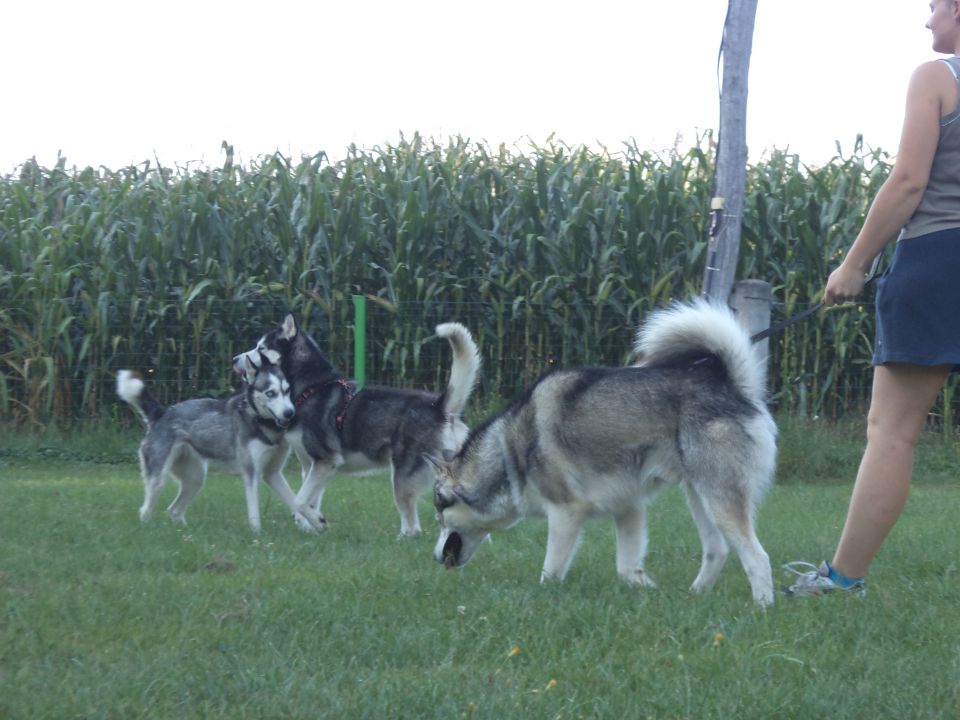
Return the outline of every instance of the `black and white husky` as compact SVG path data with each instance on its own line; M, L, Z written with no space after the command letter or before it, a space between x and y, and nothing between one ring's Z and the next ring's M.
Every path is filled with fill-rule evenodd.
M437 336L448 339L454 356L447 390L441 395L424 391L368 386L357 391L354 381L345 379L319 348L313 338L301 328L293 315L288 314L279 327L262 337L253 350L234 357L234 365L245 362L259 363L262 357L280 366L291 384L297 414L287 436L302 465L303 482L296 499L298 508L319 510L325 486L336 472L357 473L386 469L390 471L395 504L400 514L402 535L414 535L422 532L417 509L417 499L435 480L435 472L424 456L457 450L469 434L461 415L472 392L480 365L478 349L466 327L458 323L445 323L436 327Z
M120 369L117 378L117 394L138 412L147 425L147 433L138 449L146 497L139 511L141 521L149 518L168 476L172 475L179 484L179 492L167 511L175 523L185 524L185 510L204 484L209 460L215 462L227 472L242 475L245 484L248 521L256 534L261 530L258 488L261 479L269 485L290 509L300 527L306 530L319 530L319 516L298 510L294 495L282 473L290 448L284 435L295 414L288 383L279 367L263 361L258 367L248 363L244 368L244 390L226 399L192 399L167 407L159 403L149 391L139 373Z
M728 309L697 300L655 313L637 334L636 348L642 362L634 367L557 370L542 377L527 394L502 413L476 428L456 456L436 460L440 473L434 493L441 533L434 550L435 559L450 567L464 565L491 531L507 528L529 514L548 518L547 548L541 578L563 579L573 558L585 519L599 515L613 517L617 536L616 567L618 575L631 584L654 585L643 567L647 545L646 504L663 482L682 484L703 545L702 564L691 589L704 592L713 586L732 546L741 560L756 602L766 606L774 601L770 562L754 531L755 510L774 473L776 428L765 404L762 365L748 336Z

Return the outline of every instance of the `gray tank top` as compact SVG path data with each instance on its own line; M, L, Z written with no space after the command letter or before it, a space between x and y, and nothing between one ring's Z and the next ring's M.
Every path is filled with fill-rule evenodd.
M903 229L899 239L910 238L952 228L960 228L960 99L953 112L940 118L940 136L933 160L929 180L918 207ZM941 59L950 69L956 79L960 90L960 57Z

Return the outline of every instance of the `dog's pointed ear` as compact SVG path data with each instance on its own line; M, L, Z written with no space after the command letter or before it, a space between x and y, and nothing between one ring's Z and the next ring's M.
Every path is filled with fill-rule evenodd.
M442 474L449 469L449 461L446 457L442 459L426 453L425 452L422 456L425 461L434 468L437 472Z
M243 380L248 384L252 385L254 381L258 368L251 359L249 355L242 355L243 375Z
M280 338L284 340L291 340L296 337L299 331L299 325L293 313L288 313L284 319L281 327Z

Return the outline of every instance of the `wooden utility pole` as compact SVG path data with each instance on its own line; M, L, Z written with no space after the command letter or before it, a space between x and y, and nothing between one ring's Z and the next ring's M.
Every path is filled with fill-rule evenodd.
M727 302L732 289L739 250L747 157L746 132L746 119L748 75L757 0L729 0L721 47L722 69L718 147L714 197L711 204L712 222L702 292L707 298Z
M702 293L708 299L729 304L737 313L739 321L753 334L769 326L771 295L769 283L757 280L744 281L733 287L740 245L747 159L746 128L748 76L757 0L729 0L721 48L722 69L718 147L714 196L711 202L711 226ZM763 340L762 354L767 355L767 341Z

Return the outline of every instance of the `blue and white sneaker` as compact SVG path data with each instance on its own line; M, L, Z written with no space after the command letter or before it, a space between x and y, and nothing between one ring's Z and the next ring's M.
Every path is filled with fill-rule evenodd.
M797 576L796 581L791 585L783 588L784 593L791 596L818 596L834 592L850 592L857 595L862 595L866 592L864 579L860 578L849 578L837 572L825 560L818 567L810 563L799 561L793 561L782 566L784 570Z

